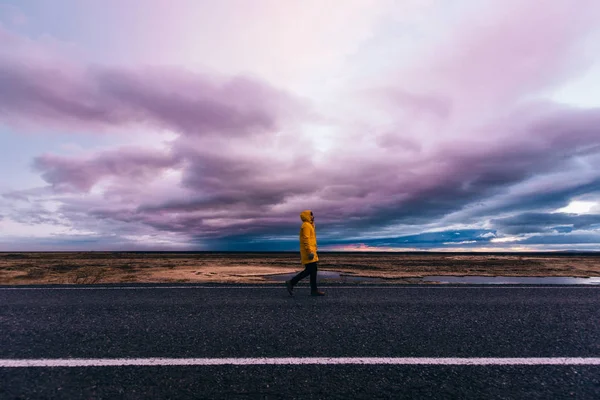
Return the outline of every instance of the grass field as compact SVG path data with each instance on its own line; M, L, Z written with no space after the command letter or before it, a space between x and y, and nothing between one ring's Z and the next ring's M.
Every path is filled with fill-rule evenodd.
M194 283L275 283L265 275L296 272L302 269L298 253L198 253L60 252L50 253L0 253L0 285L40 284L66 284L129 283L137 282L144 283L189 282ZM546 276L583 277L600 276L600 255L567 254L481 254L435 253L320 253L319 270L338 271L346 275L381 278L394 283L406 282L410 279L431 275L524 276Z

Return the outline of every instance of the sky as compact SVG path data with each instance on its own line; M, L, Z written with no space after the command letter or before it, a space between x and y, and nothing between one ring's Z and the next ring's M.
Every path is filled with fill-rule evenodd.
M507 251L600 250L600 2L593 0L531 0L127 0L0 0L0 251L174 250L179 251L297 251L301 210L313 209L320 251Z

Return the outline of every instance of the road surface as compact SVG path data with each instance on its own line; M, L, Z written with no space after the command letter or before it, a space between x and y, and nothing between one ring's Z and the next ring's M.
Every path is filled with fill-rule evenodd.
M554 398L600 399L600 288L591 286L485 286L409 285L387 286L324 286L326 297L310 297L307 286L296 287L295 296L290 298L282 285L252 286L135 285L125 286L0 287L0 398L125 398L129 399L156 398L370 398Z

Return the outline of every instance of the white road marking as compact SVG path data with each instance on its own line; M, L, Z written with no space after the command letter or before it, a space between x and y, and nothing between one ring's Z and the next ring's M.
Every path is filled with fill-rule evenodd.
M0 287L0 291L23 290L138 290L161 289L217 289L221 290L226 289L275 289L280 290L285 287L283 285L261 286L142 286L144 287L130 286L106 287L107 286L89 287ZM503 285L477 286L451 286L437 285L407 286L401 285L379 286L320 286L320 288L327 289L429 289L599 289L600 285L572 286L568 285L560 286L507 286ZM300 286L295 289L308 289L308 286L304 287Z
M383 358L379 357L361 358L351 358L347 357L335 358L320 357L316 358L308 357L304 358L134 358L112 359L0 359L0 368L62 367L106 367L129 366L207 366L230 365L343 365L351 364L368 365L476 365L480 366L493 365L600 365L600 358L557 357L547 358Z

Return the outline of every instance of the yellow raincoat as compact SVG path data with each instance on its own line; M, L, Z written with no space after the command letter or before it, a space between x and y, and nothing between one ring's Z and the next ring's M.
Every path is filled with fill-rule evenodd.
M318 261L316 236L314 224L311 217L311 210L305 210L300 213L300 217L303 223L302 224L299 237L300 242L301 264L306 264ZM310 252L314 254L314 258L310 261L309 257Z

